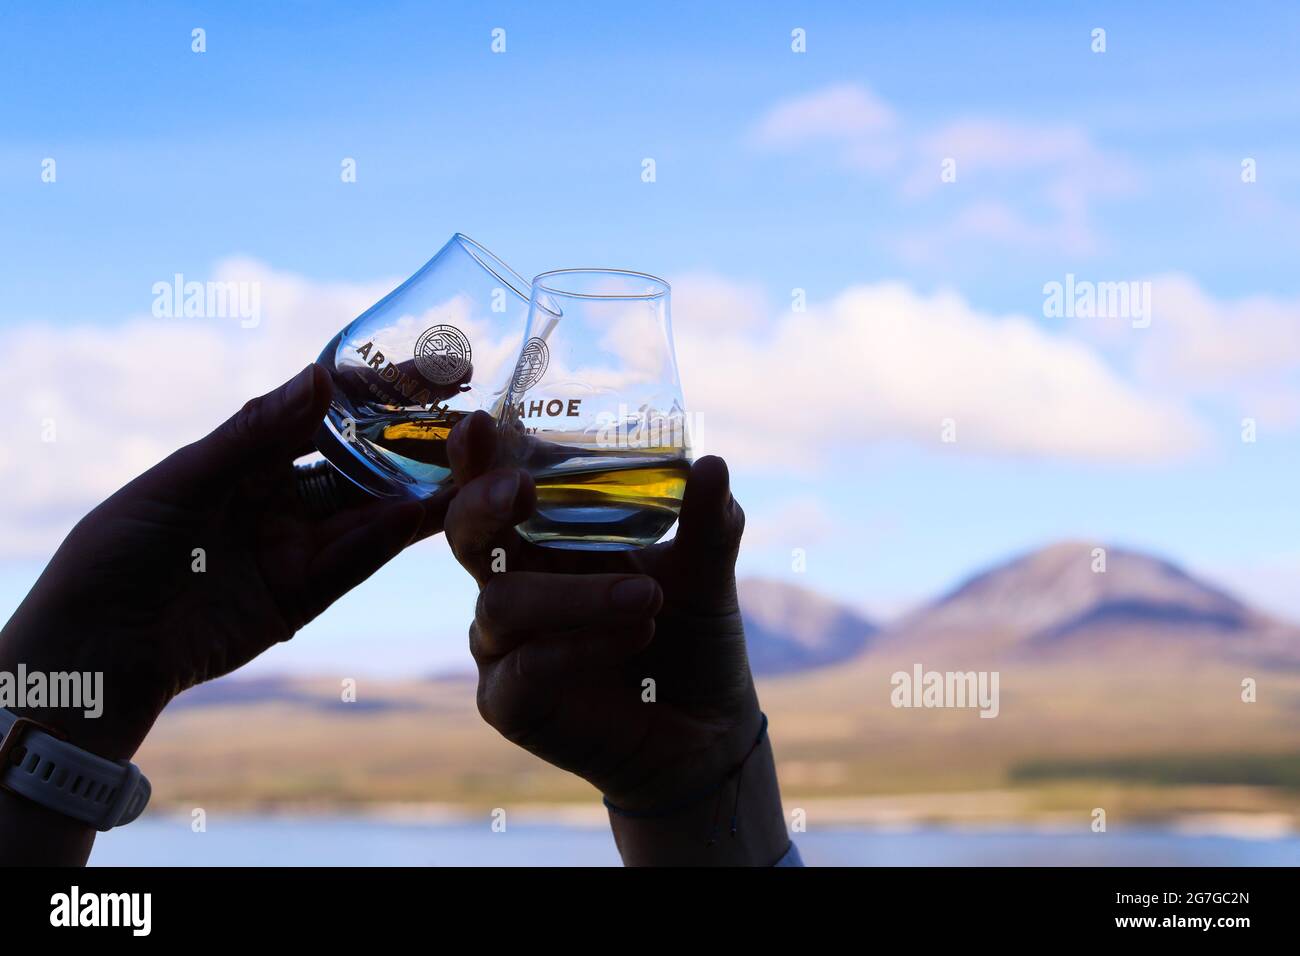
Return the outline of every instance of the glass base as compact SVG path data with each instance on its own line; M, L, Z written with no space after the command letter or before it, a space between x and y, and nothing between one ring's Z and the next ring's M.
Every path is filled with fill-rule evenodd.
M604 541L580 538L564 538L542 539L531 538L532 542L538 546L560 550L583 551L596 551L611 552L637 550L648 545L638 543L614 541Z
M525 539L540 546L571 550L613 551L639 549L656 543L676 522L678 510L661 507L646 507L560 508L539 506L535 514L516 528Z

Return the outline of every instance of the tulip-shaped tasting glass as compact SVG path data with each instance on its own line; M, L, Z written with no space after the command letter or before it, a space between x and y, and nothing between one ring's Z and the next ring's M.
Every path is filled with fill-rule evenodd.
M676 521L691 461L691 449L671 330L669 285L654 276L619 270L575 269L544 273L533 281L527 329L499 422L506 459L529 470L537 486L537 509L518 529L526 539L547 547L590 550L620 550L646 546L658 540Z
M527 281L478 243L458 233L420 270L346 327L322 352L319 361L332 374L333 399L315 440L318 450L338 471L367 491L382 497L425 497L450 480L445 440L456 423L479 408L498 415L520 345L528 308Z

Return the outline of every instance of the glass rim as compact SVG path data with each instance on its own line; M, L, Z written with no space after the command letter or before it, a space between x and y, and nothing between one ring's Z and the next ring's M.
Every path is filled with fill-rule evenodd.
M456 232L451 239L456 242L483 268L507 287L521 299L527 301L531 294L522 290L530 287L530 283L494 253L477 241L462 233Z
M624 269L593 267L581 267L548 271L535 276L532 284L534 293L539 289L548 294L578 299L603 300L639 300L648 301L667 296L671 291L671 286L666 280L648 273ZM648 280L658 287L655 291L635 293L595 293L579 291L557 287L549 282L553 277L572 276L576 275L629 277L643 280Z

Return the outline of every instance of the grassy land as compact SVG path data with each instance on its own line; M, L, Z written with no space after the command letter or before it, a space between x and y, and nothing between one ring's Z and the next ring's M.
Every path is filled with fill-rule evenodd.
M766 682L759 688L771 725L787 807L806 805L846 820L953 820L1010 822L1039 819L1087 820L1094 807L1105 807L1112 825L1189 814L1250 814L1300 825L1300 674L1261 676L1261 703L1239 701L1240 670L1230 667L1090 671L1082 666L1003 665L1001 714L990 721L971 711L893 709L887 699L892 661L867 659L848 667ZM178 709L166 715L138 758L152 778L159 806L260 809L365 807L386 804L450 804L475 814L503 805L595 802L593 788L507 744L478 719L471 681L363 683L358 692L367 709L340 704L333 681L303 685L319 706L271 701Z
M1010 768L1009 779L1015 783L1065 779L1147 783L1167 786L1190 785L1238 785L1296 791L1296 798L1300 800L1300 753L1262 754L1238 753L1192 753L1172 756L1152 754L1124 758L1055 760L1043 759L1024 762Z

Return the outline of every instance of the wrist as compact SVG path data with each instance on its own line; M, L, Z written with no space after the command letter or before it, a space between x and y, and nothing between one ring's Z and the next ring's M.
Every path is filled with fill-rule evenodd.
M84 865L89 855L97 831L90 825L46 808L4 788L0 788L0 866Z
M132 760L148 730L141 730L110 717L107 709L101 717L86 716L81 711L46 707L10 707L11 711L19 716L26 717L58 730L62 733L67 742L94 755L113 761Z
M737 865L770 866L782 857L789 847L770 739L764 734L747 758L739 772L728 776L715 792L681 807L670 807L667 813L628 813L610 809L611 828L624 863L629 866L678 865Z
M764 720L751 680L743 694L741 703L732 715L707 721L673 714L662 717L653 730L657 739L655 768L641 773L635 781L620 781L612 786L605 781L595 781L607 802L632 811L655 811L684 804L718 789L729 775L753 749Z
M84 862L95 833L136 820L148 802L151 788L137 767L125 761L108 760L68 741L61 729L19 716L5 708L0 715L0 864Z
M8 628L0 638L0 704L15 714L57 729L75 746L110 760L132 759L158 714L146 696L129 691L133 683L122 676L119 663L111 670L102 669L94 663L98 655L67 647L64 641L24 640L22 634Z

